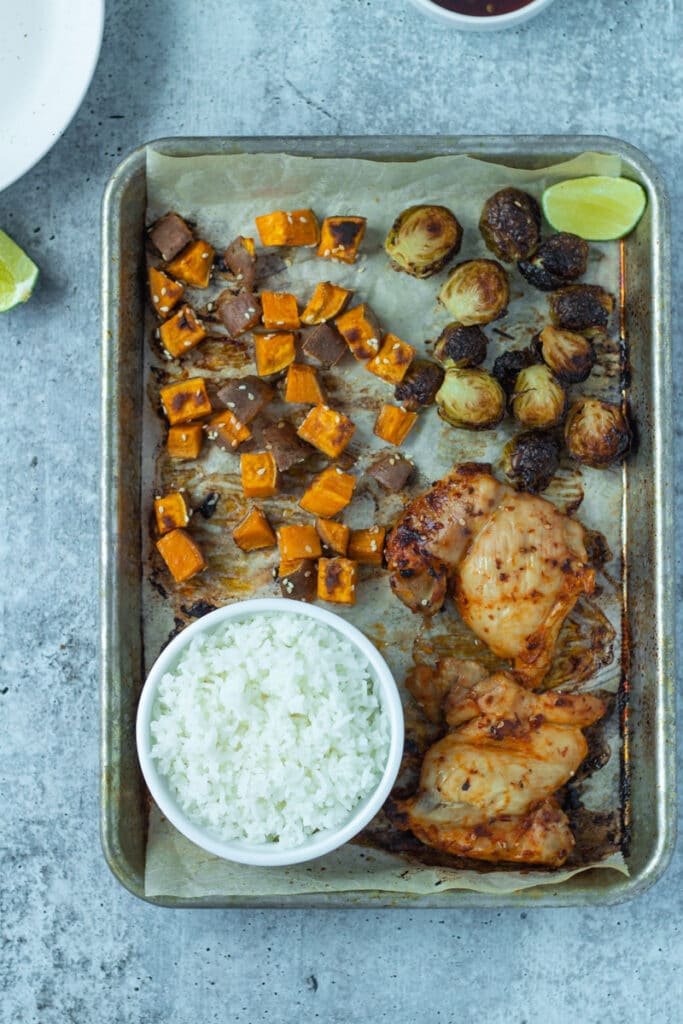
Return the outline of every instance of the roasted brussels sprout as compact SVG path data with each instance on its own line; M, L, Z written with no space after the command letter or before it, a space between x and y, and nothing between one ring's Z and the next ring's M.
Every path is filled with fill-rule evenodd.
M614 297L600 287L593 285L578 284L561 288L548 299L553 324L559 328L584 334L590 337L606 334L609 317L614 309Z
M495 359L492 370L492 374L500 383L507 395L512 394L520 371L532 365L537 361L530 348L509 350L503 353Z
M518 268L523 277L533 286L542 291L553 291L579 278L586 272L589 250L587 242L578 236L567 232L562 232L552 236L540 245L536 252L530 259L519 261Z
M507 262L515 262L528 259L537 249L540 239L541 215L540 207L534 198L528 194L515 188L504 188L490 197L484 205L479 223L479 227L487 247L499 258Z
M464 326L488 323L500 317L505 313L509 300L509 285L506 271L497 261L486 259L463 261L453 269L440 290L438 298L457 322Z
M476 325L465 326L458 323L451 323L444 328L437 340L434 352L435 358L445 366L466 367L479 366L486 359L488 340L481 328Z
M553 435L540 431L527 431L517 435L504 447L503 462L504 470L509 481L516 489L538 493L548 487L559 466L559 446Z
M550 369L560 383L569 385L582 382L587 379L595 363L595 350L590 340L580 334L548 325L533 338L532 349Z
M555 379L549 368L543 364L535 364L522 370L516 380L511 402L511 406L514 418L529 429L547 429L557 425L562 419L566 410L566 393Z
M394 268L418 278L427 278L440 271L459 250L462 238L462 227L452 212L445 207L437 205L415 205L404 210L395 221L387 237L384 247L392 262Z
M568 451L577 461L594 468L603 468L622 461L629 449L631 441L631 431L627 420L619 407L593 397L584 396L575 401L570 408L565 427L565 440Z
M498 424L505 414L506 403L505 394L499 383L486 371L479 369L449 368L436 398L439 416L455 427L476 430L490 429Z
M442 367L432 361L421 359L414 359L403 379L395 388L394 394L397 401L409 411L416 411L421 407L433 404L444 377L444 371Z

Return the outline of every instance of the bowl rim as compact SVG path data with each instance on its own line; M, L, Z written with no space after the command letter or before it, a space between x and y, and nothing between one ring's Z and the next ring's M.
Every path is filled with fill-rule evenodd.
M286 598L256 598L221 606L189 625L170 642L152 665L141 691L136 714L136 743L139 762L147 788L162 814L185 837L207 852L240 864L269 867L294 865L315 859L335 850L358 834L378 812L392 789L400 768L404 743L404 725L402 703L396 682L388 665L374 644L355 626L340 616L324 608ZM390 743L384 772L375 789L364 798L339 828L324 831L297 847L289 848L218 839L190 820L174 799L163 777L157 769L150 752L150 721L159 681L197 635L211 631L225 621L255 614L277 614L285 612L301 616L326 624L351 641L367 659L378 687L389 725Z
M409 0L415 7L443 22L449 22L451 26L483 31L500 28L512 27L523 22L540 13L543 9L551 4L555 0L530 0L523 6L514 11L486 16L462 14L443 7L435 0Z

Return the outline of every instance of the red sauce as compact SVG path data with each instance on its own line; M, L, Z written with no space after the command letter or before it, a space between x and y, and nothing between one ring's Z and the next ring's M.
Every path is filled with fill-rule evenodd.
M493 16L512 12L527 6L532 0L433 0L437 4L446 9L457 13L479 17Z

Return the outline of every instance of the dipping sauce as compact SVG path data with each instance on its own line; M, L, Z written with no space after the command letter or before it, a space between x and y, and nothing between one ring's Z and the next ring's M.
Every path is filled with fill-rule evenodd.
M478 17L489 17L514 12L528 5L532 0L433 0L438 6L457 13Z

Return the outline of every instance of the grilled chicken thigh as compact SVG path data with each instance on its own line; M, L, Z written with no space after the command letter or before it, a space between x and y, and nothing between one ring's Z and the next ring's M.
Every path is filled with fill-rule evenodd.
M549 670L560 628L580 595L594 591L594 571L588 564L583 527L541 497L516 491L495 479L484 465L466 464L457 467L425 494L409 503L387 541L386 555L392 589L411 610L431 615L441 607L449 590L453 594L457 608L467 625L500 657L511 661L517 675L530 687L537 686Z
M451 730L428 750L423 762L418 795L397 805L409 829L423 842L446 853L490 861L511 861L559 866L564 863L574 843L568 820L552 795L573 776L588 751L581 729L598 720L605 712L605 703L592 695L551 692L539 695L522 688L506 671L488 675L478 664L447 657L433 669L421 665L407 684L431 721L444 720Z

